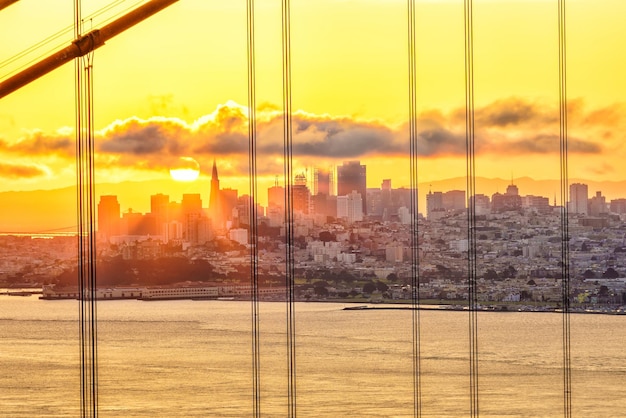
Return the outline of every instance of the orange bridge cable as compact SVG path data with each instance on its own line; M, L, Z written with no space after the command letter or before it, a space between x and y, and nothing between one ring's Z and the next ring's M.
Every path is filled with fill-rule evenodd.
M293 177L292 165L293 161L292 114L291 69L291 54L290 21L291 13L289 0L282 0L282 55L283 87L284 133L284 166L285 188L286 249L287 321L288 376L288 417L296 417L296 350L295 333L295 273L294 248Z
M474 107L473 24L473 0L464 0L465 36L465 99L466 121L466 171L467 193L470 200L467 211L468 253L468 292L469 314L469 346L470 368L469 372L470 382L470 416L475 418L479 415L478 372L478 308L476 254L476 224L475 201L474 196L476 191L475 186L475 130Z
M409 123L411 203L411 273L412 329L413 365L414 417L420 417L422 412L421 391L421 368L420 313L419 309L420 293L419 244L418 189L418 152L417 107L416 90L417 86L416 67L416 29L415 0L407 0L408 18L408 41L409 75Z
M151 0L146 3L99 29L95 29L88 33L77 35L71 44L59 50L9 78L0 82L0 98L4 97L57 68L102 46L105 42L167 7L179 0ZM77 28L81 25L81 21L76 23Z
M250 226L251 244L250 257L251 279L252 359L253 391L253 416L257 418L261 416L260 402L261 398L260 389L260 328L259 307L258 242L258 220L256 203L258 194L257 179L257 142L256 119L256 87L254 9L254 0L247 0L247 52L248 74L248 129L249 151L249 177L250 199Z
M15 3L20 0L0 0L0 10L2 10L7 7Z
M561 238L562 314L563 388L563 407L564 417L568 418L572 416L571 348L570 319L570 300L569 241L568 196L569 171L568 166L567 91L567 85L566 34L566 15L565 0L558 0L559 58L559 88L560 154L561 200L562 204L561 217Z
M74 23L64 28L34 44L17 54L0 62L0 69L3 68L37 50L57 39L70 34L74 29ZM0 79L4 79L17 72L44 58L55 50L62 47L63 43L58 43L35 58L18 67L9 73L2 76ZM118 4L122 3L125 0L117 0L104 7L86 17L81 19L83 21L88 20L92 20L112 9ZM126 9L122 12L119 12L98 24L103 24L119 16L123 13L127 12L146 0L141 0L134 5ZM77 39L75 35L73 39Z
M76 157L77 171L77 209L79 233L78 240L79 299L81 371L81 417L96 417L98 413L98 395L97 378L98 374L97 351L97 337L96 268L94 189L94 158L93 89L93 52L75 59L75 90L77 153ZM74 0L74 28L76 38L82 35L81 0Z

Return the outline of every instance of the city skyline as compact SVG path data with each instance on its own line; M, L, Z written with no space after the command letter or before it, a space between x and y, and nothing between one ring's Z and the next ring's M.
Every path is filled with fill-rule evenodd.
M193 212L207 219L201 227L212 233L204 232L207 237L218 231L247 227L249 215L241 217L241 206L247 204L250 195L242 194L231 188L221 189L217 164L214 159L212 170L208 205L204 206L200 193L184 193L180 204L161 192L150 196L150 211L143 214L130 208L123 212L117 195L100 195L98 206L98 231L103 239L116 235L160 235L166 242L170 239L183 239L198 244L197 240L187 240L189 229L186 214ZM370 219L389 220L390 214L383 214L387 210L393 210L396 217L402 207L408 212L410 204L406 196L393 195L394 191L409 191L405 187L392 188L392 179L383 179L380 188L367 188L360 190L365 183L366 167L358 161L349 161L338 167L339 171L344 170L344 174L338 176L338 184L336 192L325 186L316 195L310 181L303 172L295 175L294 192L294 213L312 217L321 215L344 220L349 224ZM548 196L521 193L512 178L504 193L497 191L490 195L479 193L473 196L466 196L465 190L435 190L429 189L422 204L426 208L419 213L430 220L465 210L470 202L475 198L476 214L481 215L513 210L532 209L539 213L545 214L560 206L554 197L552 202ZM595 216L611 213L626 213L626 195L607 200L600 189L591 195L587 184L574 182L569 185L568 213ZM274 185L267 189L267 202L264 207L259 201L258 218L267 219L270 226L282 226L284 221L284 205L285 189L276 178ZM185 201L194 200L193 210L185 210ZM249 207L242 212L248 215ZM315 197L323 197L323 202ZM321 171L315 168L314 173Z
M10 192L0 192L0 204L3 222L0 222L0 231L26 233L69 232L74 230L75 218L73 211L76 194L73 186L60 189ZM197 181L183 183L167 180L112 183L101 183L96 188L96 199L103 195L118 195L122 213L131 209L135 212L146 213L150 211L150 195L165 194L175 201L180 201L185 193L199 193L205 205L210 201L210 178L202 175ZM527 177L513 178L522 195L539 195L548 198L551 206L556 194L558 200L559 181L535 180ZM425 215L427 211L427 194L432 191L464 190L465 178L459 177L445 180L419 183L419 211ZM625 196L626 182L591 182L586 179L570 178L570 183L581 182L587 184L590 198L599 190L606 198L607 203ZM504 193L512 179L500 178L490 179L477 177L477 194L491 195L495 193ZM247 194L247 189L240 190L234 189L228 178L224 180L220 173L220 184L234 193ZM267 192L263 186L259 185L259 203L263 206L267 207ZM284 190L281 177L278 178L280 185L279 201L284 201ZM40 202L47 202L46 217L41 217ZM390 185L394 188L406 187L398 183L392 177ZM382 179L375 187L380 188L383 183ZM313 193L314 185L309 184L309 189ZM277 181L276 177L271 185Z

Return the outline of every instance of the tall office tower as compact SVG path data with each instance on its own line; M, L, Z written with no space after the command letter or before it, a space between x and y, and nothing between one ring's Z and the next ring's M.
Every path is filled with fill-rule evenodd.
M331 170L316 168L314 170L314 178L313 195L317 195L322 194L328 196L333 195L333 174Z
M430 192L426 195L427 217L430 219L436 212L440 212L445 211L443 204L443 192L436 192L428 191Z
M183 194L183 198L181 203L183 240L184 239L193 245L200 244L200 239L206 235L207 223L203 219L202 203L200 194Z
M182 226L183 222L182 221L183 218L182 213L182 204L178 202L171 201L168 205L168 222L166 234L166 241L174 240L178 240L182 239L183 235Z
M363 220L362 201L362 196L355 191L354 191L342 196L337 196L337 218L342 218L348 222L351 223Z
M515 211L522 209L522 199L519 193L518 187L512 183L508 186L505 194L496 193L492 195L491 202L491 208L493 212Z
M209 205L209 212L214 225L217 226L221 226L224 221L224 212L222 206L222 202L220 190L220 186L217 168L215 159L214 159L212 170L211 183Z
M366 173L366 166L360 164L360 161L345 161L342 165L337 167L337 174L338 196L345 196L355 191L361 195L362 201L362 211L364 215L367 214L367 204Z
M602 196L601 191L597 191L595 196L589 199L588 207L588 211L589 215L596 216L600 215L602 213L606 213L607 209L606 198Z
M531 195L527 195L522 198L522 207L526 209L534 211L540 213L549 213L551 210L548 197L537 196Z
M507 186L506 195L516 196L519 195L519 190L517 186L512 183L511 184Z
M169 220L168 215L169 196L159 193L151 196L151 214L154 220L156 227L156 233L161 236L165 238L167 235L167 225Z
M232 219L232 215L233 209L237 206L238 196L238 191L235 189L229 188L225 188L220 190L220 203L222 208L222 212L223 220L227 221Z
M144 222L144 218L142 214L138 212L133 212L133 210L129 208L128 212L123 213L121 223L120 231L122 235L146 235L149 233L147 225Z
M117 196L113 195L104 195L100 197L100 201L98 205L98 231L100 236L104 239L108 239L112 236L119 235L120 221L120 204L118 203Z
M284 205L285 195L285 191L283 187L278 185L278 179L276 178L274 186L270 187L267 191L268 195L268 205L266 214L270 221L270 226L274 227L279 226L283 224L285 219Z
M245 227L250 225L251 209L252 199L250 195L244 194L238 198L233 217L233 227L238 228Z
M626 213L626 199L624 198L618 198L620 199L615 199L611 200L610 205L610 212L615 213L619 213L621 214Z
M443 193L442 198L442 202L443 206L446 210L455 211L462 210L466 209L466 199L464 190L451 190Z
M477 194L470 197L470 204L475 205L476 213L478 215L485 215L489 213L491 205L489 197L483 194Z
M283 187L278 185L278 180L275 180L274 186L268 188L268 208L279 208L284 209L285 191Z
M292 187L293 208L294 212L299 212L305 214L309 214L310 202L310 193L308 188L306 184L307 183L305 174L302 173L295 176L295 181Z
M574 183L570 185L570 201L568 206L568 210L570 213L581 214L588 214L588 185L579 183Z

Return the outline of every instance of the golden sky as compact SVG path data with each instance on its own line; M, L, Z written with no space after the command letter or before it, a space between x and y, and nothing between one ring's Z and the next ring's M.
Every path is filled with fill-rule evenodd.
M194 157L200 164L205 189L213 158L217 160L223 187L247 188L247 89L245 1L182 0L112 40L94 53L97 182L169 178L169 169L182 157ZM358 158L368 166L368 187L379 187L383 178L392 178L394 187L409 186L407 118L408 98L406 0L292 0L292 44L294 128L294 165L298 171L313 166L327 167ZM477 176L506 178L528 176L540 179L557 179L559 175L557 0L474 0ZM570 177L599 180L624 180L626 73L626 2L622 0L568 0L567 8ZM418 122L420 133L420 182L465 175L463 0L417 0ZM56 188L74 184L74 66L70 63L0 100L0 191ZM256 0L257 96L259 123L259 171L266 183L282 175L281 66L280 0ZM73 23L72 1L22 0L0 12L1 63ZM70 41L70 34L9 65L0 64L0 78ZM116 1L110 11L84 23L94 27L137 2ZM83 15L90 15L113 1L84 1Z

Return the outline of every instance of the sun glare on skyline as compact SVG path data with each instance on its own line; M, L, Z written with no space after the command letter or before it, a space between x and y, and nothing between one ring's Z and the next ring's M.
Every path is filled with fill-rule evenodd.
M198 177L200 173L200 167L197 161L190 157L181 157L177 162L177 164L170 169L170 175L173 180L183 182L190 182L195 181Z

